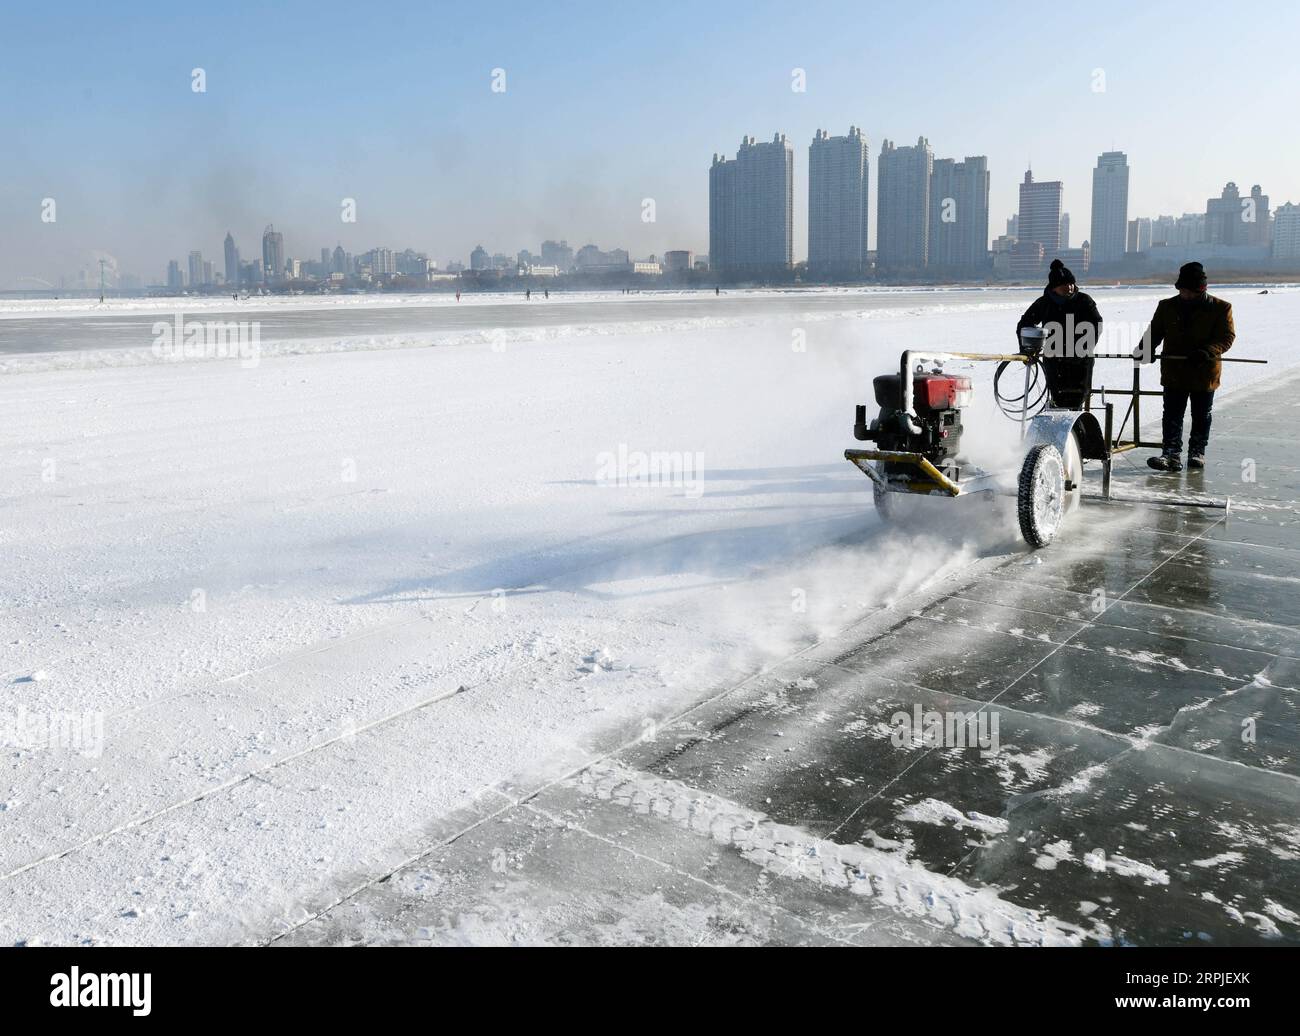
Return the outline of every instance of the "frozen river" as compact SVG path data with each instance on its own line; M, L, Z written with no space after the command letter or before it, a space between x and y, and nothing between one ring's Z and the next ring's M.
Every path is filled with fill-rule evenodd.
M826 293L572 300L276 300L239 313L266 322L260 362L159 362L146 340L169 309L115 302L105 312L9 309L0 336L57 351L1 356L0 567L0 733L8 764L0 781L0 937L11 943L729 941L1298 942L1296 543L1292 340L1300 294L1233 290L1241 355L1272 357L1274 366L1228 369L1209 470L1177 480L1126 460L1117 478L1242 498L1231 519L1090 508L1051 550L1026 557L1013 518L979 501L943 502L907 525L881 526L865 479L844 461L855 406L906 348L946 345L1005 350L1028 292ZM892 745L881 726L915 708L999 709L1002 746L992 759ZM1016 428L993 410L981 379L964 443L986 457ZM1141 325L1159 292L1099 293L1108 322ZM635 479L637 458L678 457L683 478ZM855 868L812 871L808 845ZM69 368L13 366L43 356ZM1240 485L1247 458L1259 479Z
M104 306L78 300L0 300L0 355L141 348L154 341L153 324L176 314L212 321L258 321L262 340L279 342L436 334L452 338L489 330L560 329L578 326L692 322L727 323L914 312L970 311L992 308L1023 309L1033 300L1036 290L1020 288L955 288L947 289L814 289L799 291L751 291L655 293L554 293L548 300L539 292L527 301L521 293L462 296L372 296L281 297L234 302L226 297L109 300ZM1101 296L1124 300L1159 297L1166 292L1151 287L1102 291Z

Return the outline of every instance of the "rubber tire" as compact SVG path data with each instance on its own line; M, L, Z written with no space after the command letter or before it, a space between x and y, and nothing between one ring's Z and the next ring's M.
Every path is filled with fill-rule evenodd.
M882 523L890 523L897 515L897 501L894 494L884 490L873 480L872 484L873 492L873 502L877 513ZM879 417L872 419L869 427L872 432L876 431L879 426ZM882 474L885 466L884 462L878 461L875 469Z
M1065 465L1059 450L1051 443L1041 443L1032 447L1026 455L1019 478L1017 501L1018 516L1021 533L1028 544L1035 548L1045 547L1051 543L1060 527L1065 511ZM1044 499L1045 483L1050 480L1055 483L1054 495L1057 503L1053 509L1050 499Z

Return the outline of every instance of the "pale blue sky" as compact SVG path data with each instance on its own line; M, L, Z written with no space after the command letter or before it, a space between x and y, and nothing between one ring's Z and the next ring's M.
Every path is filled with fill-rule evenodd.
M354 253L377 245L424 249L443 263L477 245L510 253L553 236L646 254L676 247L707 250L707 169L714 150L734 151L742 135L788 134L796 152L796 258L806 252L806 148L816 128L865 127L874 167L883 136L908 144L924 133L938 156L989 155L992 176L992 232L1000 232L1029 158L1039 179L1063 179L1076 245L1088 234L1090 171L1098 153L1113 147L1127 151L1132 165L1131 216L1200 210L1228 179L1261 184L1275 203L1300 199L1300 144L1294 130L1300 81L1294 49L1300 22L1296 4L1088 3L1074 7L1034 5L713 2L389 3L382 5L134 2L116 7L77 0L59 5L7 4L0 41L0 134L6 158L0 197L0 287L20 276L70 274L93 248L116 254L125 268L154 279L194 247L216 261L227 228L251 257L267 222L284 231L287 254L309 258L340 241ZM58 223L39 222L43 197L58 201ZM357 199L358 223L339 221L343 197ZM191 92L193 67L206 69L207 93ZM641 199L657 202L657 222L641 222ZM496 67L507 69L505 94L489 89ZM790 90L794 68L806 69L807 92ZM1097 68L1105 70L1105 92L1092 90Z

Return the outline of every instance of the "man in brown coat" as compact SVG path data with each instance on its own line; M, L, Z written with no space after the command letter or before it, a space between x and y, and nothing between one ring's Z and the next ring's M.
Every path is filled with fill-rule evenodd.
M1148 466L1161 471L1181 471L1183 418L1190 402L1191 430L1188 445L1188 466L1194 469L1204 468L1211 424L1214 395L1220 384L1222 366L1218 358L1234 344L1235 332L1231 303L1208 294L1206 273L1202 264L1193 261L1181 267L1177 282L1178 296L1160 301L1136 355L1144 363L1152 362L1152 351L1163 345L1161 365L1164 410L1161 456L1148 458Z

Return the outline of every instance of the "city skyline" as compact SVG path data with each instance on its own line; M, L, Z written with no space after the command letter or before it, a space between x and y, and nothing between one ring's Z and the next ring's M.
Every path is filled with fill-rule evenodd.
M196 247L217 257L226 230L249 241L272 219L289 242L319 239L359 252L379 241L404 241L440 257L465 256L479 241L606 240L643 255L680 247L706 251L708 198L698 176L699 157L775 131L802 145L821 127L861 126L873 150L885 139L930 138L942 154L988 156L993 223L1015 211L1016 174L1030 164L1042 179L1063 181L1079 239L1091 220L1089 178L1098 153L1123 149L1134 163L1129 212L1191 212L1229 181L1265 184L1277 204L1300 200L1300 145L1278 129L1277 110L1260 99L1300 94L1300 75L1283 50L1300 16L1280 3L1268 11L1269 33L1206 34L1173 3L1096 12L1096 34L1067 46L1030 81L1004 53L1019 16L939 4L886 19L848 5L812 4L795 20L774 3L746 5L740 34L722 4L703 20L693 7L668 5L652 19L594 4L576 4L561 15L524 8L489 26L410 3L389 5L382 19L360 19L341 6L286 4L248 21L223 10L178 13L162 4L132 5L91 35L73 32L94 10L76 1L53 11L12 11L1 73L11 99L0 116L14 171L0 201L0 285L28 275L53 280L108 251L127 269L154 278L158 263ZM1211 61L1237 70L1195 101L1194 123L1215 126L1215 147L1201 146L1170 105ZM806 257L807 213L797 206L792 235L796 262ZM807 155L800 145L793 156L796 194L808 184ZM1145 60L1142 38L1162 40L1162 62ZM143 49L168 57L143 69L133 56ZM39 219L46 197L59 203L56 224ZM356 223L339 219L345 198L356 201ZM357 55L385 53L381 75ZM656 201L656 221L641 220L646 198ZM495 69L504 71L504 92L492 92ZM203 93L193 92L195 69L204 71ZM867 221L875 234L874 190Z
M819 128L809 147L808 219L810 260L797 264L793 261L793 149L782 133L763 143L747 135L733 160L715 153L710 168L710 256L701 256L701 266L728 275L765 276L802 265L812 279L909 274L967 277L990 273L1032 278L1055 256L1086 272L1092 264L1111 264L1139 252L1167 258L1169 247L1201 246L1205 253L1234 262L1297 258L1289 237L1296 207L1286 203L1276 210L1283 222L1276 224L1270 198L1257 183L1244 195L1233 181L1206 201L1205 212L1127 219L1128 156L1121 152L1101 153L1092 174L1092 237L1073 249L1063 183L1036 181L1030 168L1021 182L1018 211L1006 220L1006 235L990 241L988 201L990 176L984 156L968 156L962 161L935 157L925 137L910 148L883 141L877 181L883 238L893 251L882 258L866 247L866 209L870 179L868 142L858 126L840 137ZM425 251L376 247L355 257L340 246L320 248L320 261L286 254L283 236L271 223L263 230L261 260L242 261L231 231L224 237L225 276L197 250L190 250L186 267L170 259L164 283L168 288L264 285L290 281L403 276L425 281L466 268L454 258L443 267ZM678 273L694 269L695 251L676 248L640 259L620 247L605 251L592 242L575 250L567 241L546 240L539 256L524 248L511 255L476 246L469 256L469 271L554 276L570 273ZM109 286L144 287L140 277L121 285L110 275ZM79 289L93 287L85 277Z
M477 243L465 263L452 255L444 264L428 250L373 247L355 256L338 245L321 248L321 261L286 252L283 235L268 224L261 235L261 259L242 260L232 230L223 239L224 274L217 277L216 261L203 259L203 249L189 249L185 263L169 258L165 275L156 279L118 270L118 286L183 288L270 283L299 279L285 263L313 272L309 279L360 273L401 274L426 279L431 272L539 268L543 273L645 271L657 260L661 272L669 272L668 256L697 255L693 249L665 249L660 259L648 252L649 266L621 247L606 251L589 242L575 251L566 241L542 241L541 256L522 248L515 253L489 252ZM923 269L969 274L986 268L1006 272L995 260L1002 238L993 239L987 202L991 177L985 156L968 156L963 160L937 158L924 136L911 148L884 141L879 159L911 161L902 178L924 174L910 189L917 197L885 209L884 224L907 225L913 248L925 254L920 266L887 260L881 267L874 247L865 251L877 261L875 272L888 274ZM1128 156L1122 151L1102 152L1092 172L1092 238L1111 233L1123 217L1119 257L1156 248L1191 245L1272 248L1271 198L1256 184L1244 195L1232 180L1198 212L1127 218ZM1019 276L1029 276L1055 254L1088 267L1080 248L1069 248L1070 211L1065 211L1065 186L1061 181L1034 184L1031 168L1021 183L1018 207L1006 220L1008 235L1028 243L1031 235L1048 238L1039 257L1011 248L1010 268ZM792 233L796 215L792 145L779 131L769 143L746 135L737 156L777 146L783 151L775 200L781 225L771 247L788 259L750 265L752 272L807 263L811 275L835 277L854 272L842 263L820 266L794 255ZM818 187L815 155L821 145L842 149L849 143L864 163L860 184L849 185L880 214L878 195L890 177L877 175L877 192L870 191L870 146L860 127L850 126L848 136L836 137L819 128L809 148L807 199L808 257L816 253L816 205L826 205L826 186ZM1045 215L1042 227L1057 230L1056 237L1038 227L1020 234L1021 211L1026 204L1025 183L1050 187L1057 216ZM1236 231L1243 201L1262 209L1266 219L1247 230ZM1276 208L1284 220L1284 234L1290 234L1298 207L1285 202ZM62 282L55 287L89 289L97 285L85 267L82 284ZM940 220L939 207L953 202L960 219ZM1116 261L1093 245L1089 249L1092 264ZM1286 237L1277 257L1295 259L1295 246ZM715 152L711 179L720 165L737 165ZM842 159L823 168L843 180ZM980 258L977 242L982 236L989 250ZM237 281L229 277L232 260L240 272ZM844 228L833 231L842 248ZM867 216L863 212L860 227L865 235ZM820 234L829 233L824 217Z

